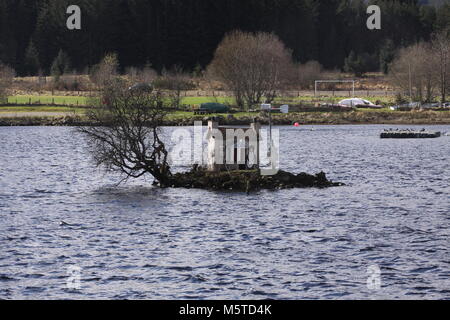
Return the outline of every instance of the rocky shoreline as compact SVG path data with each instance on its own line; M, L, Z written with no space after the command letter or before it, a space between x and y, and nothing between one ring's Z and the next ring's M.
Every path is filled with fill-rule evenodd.
M354 111L352 112L314 112L292 113L284 115L274 115L272 120L274 125L291 125L297 122L304 125L376 124L414 124L421 125L444 124L450 124L450 111L418 111L400 112L378 111ZM0 126L68 126L95 125L82 116L75 115L55 116L57 117L46 116L20 117L22 116L10 117L1 117L0 113ZM234 114L214 116L215 119L223 125L244 125L252 122L255 117L264 125L269 123L266 117L256 113L254 116L234 116ZM182 117L176 117L165 119L164 126L192 126L196 120L205 123L214 117L211 116L192 115Z
M325 173L321 172L315 175L311 175L306 173L294 174L280 170L276 175L270 176L264 176L260 174L259 170L245 171L215 172L211 172L200 170L193 170L189 172L174 174L169 181L168 186L173 188L202 189L217 191L229 191L248 192L263 190L277 190L295 188L326 188L330 187L343 186L343 183L335 182L328 180Z

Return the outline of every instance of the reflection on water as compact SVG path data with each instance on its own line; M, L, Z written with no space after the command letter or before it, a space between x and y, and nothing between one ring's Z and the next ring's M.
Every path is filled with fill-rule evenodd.
M0 129L0 298L37 298L218 299L292 299L315 298L347 299L362 298L450 298L449 228L450 224L450 137L428 140L380 140L377 135L386 126L324 126L314 128L281 128L281 168L295 172L326 172L332 180L344 182L348 186L323 190L304 189L246 194L210 192L201 190L162 190L153 188L149 177L115 187L121 177L108 175L92 167L82 139L69 128L12 127ZM381 290L371 291L367 286L367 268L373 264L381 269ZM67 289L68 269L71 265L81 267L80 290ZM448 128L436 126L432 129L447 131Z

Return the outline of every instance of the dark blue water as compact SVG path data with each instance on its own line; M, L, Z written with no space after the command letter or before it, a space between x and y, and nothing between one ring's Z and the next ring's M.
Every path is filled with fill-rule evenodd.
M427 140L380 140L378 135L385 126L321 126L310 132L309 128L281 128L281 165L285 170L313 172L325 171L332 180L345 182L348 186L329 189L298 189L274 192L259 192L251 195L190 190L161 190L151 187L151 178L145 178L115 187L120 178L93 168L81 137L69 128L12 127L0 129L0 299L68 298L73 299L110 298L143 299L319 299L397 299L402 298L450 299L450 137ZM367 287L367 268L372 265L380 267L380 290ZM72 265L81 268L79 291L67 288L68 270ZM450 127L429 126L430 129L449 131ZM59 225L62 220L71 225Z

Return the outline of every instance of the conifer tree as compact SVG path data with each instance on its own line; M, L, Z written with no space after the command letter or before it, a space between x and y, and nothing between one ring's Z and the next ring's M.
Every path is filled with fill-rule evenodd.
M60 77L66 73L70 72L70 59L68 55L62 50L60 50L58 56L57 56L52 64L51 69L51 75L54 76L56 81L59 80Z
M29 44L26 51L24 61L24 68L23 70L25 75L33 76L37 75L38 72L40 68L39 61L39 57L38 52L32 40L30 40Z

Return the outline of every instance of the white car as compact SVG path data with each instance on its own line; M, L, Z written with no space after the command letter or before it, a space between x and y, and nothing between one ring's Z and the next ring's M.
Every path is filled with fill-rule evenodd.
M382 108L382 106L380 106L376 105L371 102L370 101L358 98L352 98L350 99L345 99L339 102L339 106L340 105L348 107L357 107L378 108Z

